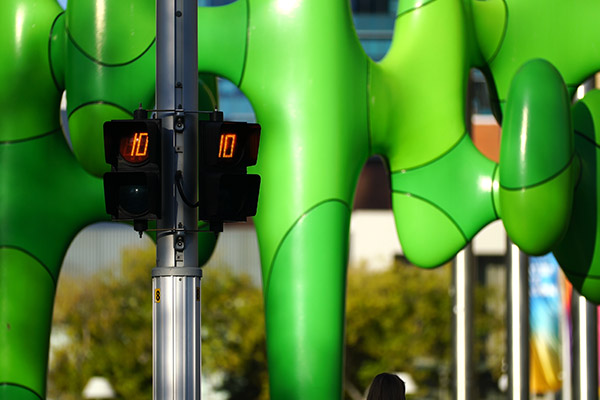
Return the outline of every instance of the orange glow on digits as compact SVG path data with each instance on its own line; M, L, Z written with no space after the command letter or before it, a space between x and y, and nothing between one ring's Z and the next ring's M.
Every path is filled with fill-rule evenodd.
M135 139L134 139L137 143L137 144L133 146L136 148L135 156L144 156L147 154L148 144L148 134L147 132L143 132L138 134L140 135ZM143 143L144 143L144 146L142 150L140 150L140 146L142 142L143 139L145 139ZM136 136L138 135L137 133ZM133 148L132 151L133 153Z
M218 158L232 158L234 154L237 135L235 134L222 134L220 140L220 146L219 151Z
M120 151L123 158L127 161L133 163L139 163L144 161L148 158L149 138L149 132L136 132L132 134L134 135L124 136L121 139Z

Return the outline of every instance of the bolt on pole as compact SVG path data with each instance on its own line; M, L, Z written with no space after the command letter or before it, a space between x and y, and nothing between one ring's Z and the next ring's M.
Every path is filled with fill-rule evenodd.
M157 264L152 273L153 301L153 400L200 400L201 358L200 322L201 318L200 283L202 272L198 264L198 243L197 239L198 213L197 208L187 206L176 188L175 176L181 176L185 197L195 204L198 198L198 88L197 4L196 0L156 0L156 101L157 117L162 120L162 189L163 216L157 223Z

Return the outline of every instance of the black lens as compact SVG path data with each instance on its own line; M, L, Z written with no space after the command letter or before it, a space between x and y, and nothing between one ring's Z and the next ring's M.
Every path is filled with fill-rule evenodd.
M148 188L144 185L124 185L119 187L119 203L124 211L133 216L143 214L148 211Z

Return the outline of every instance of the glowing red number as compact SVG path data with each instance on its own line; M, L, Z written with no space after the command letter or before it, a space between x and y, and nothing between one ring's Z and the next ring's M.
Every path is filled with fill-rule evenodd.
M143 157L147 154L148 144L148 132L142 132L140 133L135 133L133 141L134 141L131 152L130 156L139 156ZM143 142L143 148L141 147Z
M219 151L218 158L232 158L234 153L237 135L235 134L222 134L220 140L220 146Z
M132 163L139 163L144 161L148 158L149 136L148 132L135 132L134 135L129 135L121 137L120 149L120 153L125 160Z

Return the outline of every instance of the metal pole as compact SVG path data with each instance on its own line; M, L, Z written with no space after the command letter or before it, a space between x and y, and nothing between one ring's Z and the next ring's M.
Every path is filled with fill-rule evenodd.
M474 293L474 277L475 265L471 245L469 244L457 254L452 264L453 270L453 341L454 359L453 366L454 388L454 400L469 400L473 398L473 384L474 380L473 373L473 327L474 315L473 311Z
M197 18L197 0L156 0L157 33L156 38L156 107L159 111L157 116L162 120L162 170L163 214L157 225L157 266L152 272L153 292L153 400L200 400L201 356L200 325L201 312L200 293L201 270L198 265L197 229L198 209L187 206L176 189L175 177L178 172L182 173L182 185L187 198L192 202L198 202L198 121L197 116L198 100L197 75L198 71Z
M453 400L469 400L473 398L473 384L474 380L473 371L473 329L474 314L473 310L474 294L474 258L472 250L472 244L469 243L456 255L452 265L453 285L453 321L453 347L454 357L452 369L453 381ZM465 114L465 126L472 136L472 124L474 89L473 73L470 73L467 84L467 99Z
M508 263L508 288L507 292L508 302L508 344L509 386L509 398L513 400L524 400L529 398L529 300L528 257L514 244L509 242L507 247Z
M572 379L573 398L581 400L598 400L598 354L597 331L597 308L594 304L589 302L574 289L572 296L572 315L573 321L572 366L573 370Z
M593 304L589 302L573 288L572 301L572 320L573 324L572 347L572 390L574 399L585 400L598 400L598 380L597 325L597 307ZM595 85L595 76L584 82L577 90L575 96L577 100L582 99L587 92L594 89Z

